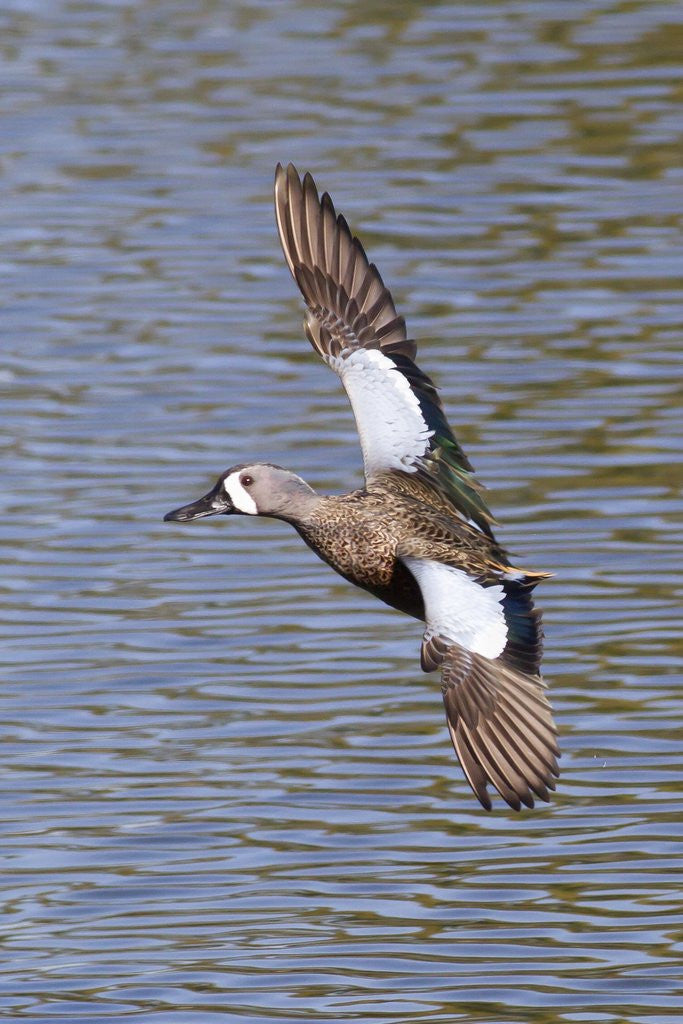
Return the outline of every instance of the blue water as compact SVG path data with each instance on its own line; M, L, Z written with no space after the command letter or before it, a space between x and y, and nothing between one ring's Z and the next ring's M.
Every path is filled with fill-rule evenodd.
M2 1020L95 1022L139 1018L158 1024L267 1021L670 1024L681 1019L681 900L680 501L681 207L680 122L683 7L665 2L382 4L279 2L6 3L1 16L0 110L3 120L2 516L3 955L0 967ZM420 627L334 577L285 526L268 521L212 520L184 528L161 523L163 513L204 493L218 472L244 459L281 462L325 491L357 486L361 461L346 397L302 337L300 302L278 248L271 199L274 164L291 159L313 173L360 233L420 343L420 364L438 379L451 421L489 491L501 538L523 564L557 574L538 591L547 627L545 670L561 733L563 774L553 803L520 816L500 805L488 816L475 803L450 751L437 679L419 671Z

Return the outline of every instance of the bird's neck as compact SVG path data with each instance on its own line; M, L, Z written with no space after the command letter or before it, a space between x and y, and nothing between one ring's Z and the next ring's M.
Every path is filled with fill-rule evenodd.
M296 528L300 526L304 528L314 523L316 519L316 515L324 499L302 480L297 482L294 500L288 502L289 507L286 513L278 513L276 517L293 524Z

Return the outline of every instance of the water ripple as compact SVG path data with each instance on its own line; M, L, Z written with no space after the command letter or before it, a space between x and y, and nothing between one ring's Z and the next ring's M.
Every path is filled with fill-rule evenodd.
M680 575L680 297L680 9L673 4L585 2L570 9L541 2L397 6L305 3L77 4L10 3L2 13L1 107L5 126L5 343L0 361L4 416L1 618L3 665L5 931L0 1004L5 1019L198 1021L591 1022L670 1024L680 1019L681 844ZM421 344L421 364L439 379L451 419L490 492L503 540L525 564L557 573L542 591L547 637L545 667L562 736L562 776L554 802L520 817L501 807L488 816L474 805L450 752L437 681L418 671L419 629L334 577L281 524L230 520L183 530L160 523L164 512L202 492L219 471L246 457L288 464L321 489L346 490L359 482L359 453L346 400L300 336L301 310L275 240L269 187L274 163L290 159L310 168L359 230Z

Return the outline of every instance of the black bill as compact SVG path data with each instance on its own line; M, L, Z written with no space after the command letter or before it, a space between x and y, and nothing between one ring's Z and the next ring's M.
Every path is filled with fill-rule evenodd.
M220 514L230 514L236 511L230 499L222 487L222 480L208 493L196 501L169 512L164 517L164 521L187 522L200 518Z

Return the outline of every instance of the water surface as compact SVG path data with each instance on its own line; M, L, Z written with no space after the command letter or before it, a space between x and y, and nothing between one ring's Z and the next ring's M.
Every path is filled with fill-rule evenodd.
M7 1020L326 1021L667 1024L681 1018L681 844L680 561L681 139L683 8L668 2L380 4L281 2L16 2L0 14L0 107L3 119L2 538L3 914L0 1013ZM237 461L263 459L289 466L321 489L348 490L360 481L360 459L345 396L301 336L301 304L278 249L271 204L273 165L290 159L313 172L361 234L420 342L420 364L437 378L453 425L490 491L502 538L523 564L557 573L540 591L547 632L545 667L562 736L562 779L554 802L519 816L499 804L489 816L473 800L449 749L437 679L419 671L419 627L335 578L283 524L233 519L178 527L160 522L164 512L203 493L216 474Z

